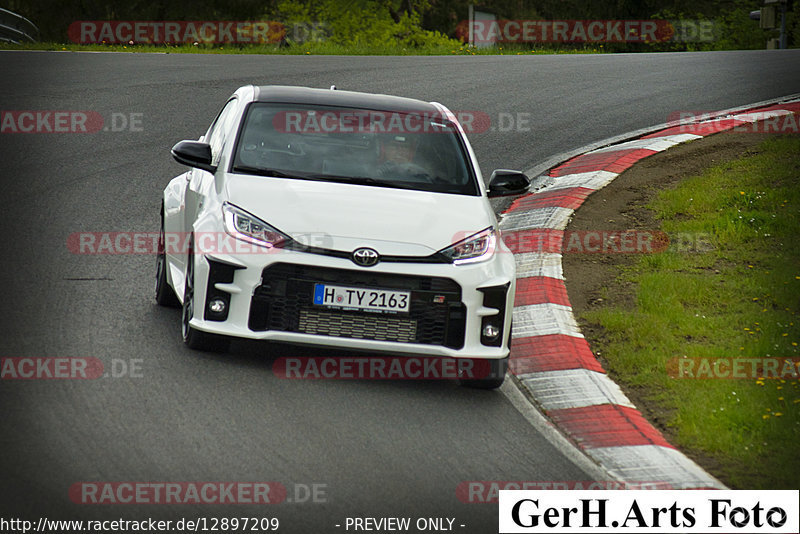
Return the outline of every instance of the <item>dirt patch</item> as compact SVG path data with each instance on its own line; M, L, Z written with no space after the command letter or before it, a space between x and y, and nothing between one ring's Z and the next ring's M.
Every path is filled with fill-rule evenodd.
M723 162L759 152L757 146L771 135L722 133L683 144L642 160L619 176L606 187L591 195L575 214L567 228L568 231L615 231L636 230L657 231L661 226L646 205L663 189L674 188L682 179L699 174L709 167ZM609 369L601 349L604 345L604 330L600 325L588 323L581 318L584 312L607 306L633 310L635 302L635 287L621 278L621 273L639 257L634 254L598 254L564 253L562 261L569 299L582 331L604 368ZM672 415L650 399L653 392L620 384L623 390L649 421L674 443L674 431L666 425ZM717 471L715 459L695 450L683 450L686 454L711 473Z

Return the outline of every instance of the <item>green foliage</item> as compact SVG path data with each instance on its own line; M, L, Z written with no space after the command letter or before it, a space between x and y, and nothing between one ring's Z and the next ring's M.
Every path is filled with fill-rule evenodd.
M736 379L677 379L667 371L670 361L690 363L693 358L770 358L780 360L800 357L800 309L797 297L800 292L800 254L794 244L800 229L800 174L800 136L773 137L739 160L716 165L700 175L683 180L675 189L664 189L650 205L668 236L702 236L696 248L684 243L658 254L646 255L622 273L621 280L634 287L635 305L585 311L580 318L603 327L603 335L593 343L595 350L601 349L610 373L622 384L640 390L674 433L674 444L715 461L714 472L733 488L795 488L800 480L799 462L790 445L800 440L800 381L795 374L784 379L751 377Z
M719 27L719 38L714 49L721 50L752 49L764 49L770 32L760 29L758 22L749 18L750 7L738 6L732 10L722 13L717 20Z
M390 47L399 46L415 48L426 46L457 46L458 43L435 31L424 30L420 25L421 18L420 13L414 10L398 13L390 2L375 0L350 0L345 7L341 1L333 0L314 1L310 0L279 0L275 18L289 26L308 24L321 24L331 44L358 47ZM423 3L419 6L423 8L428 4Z
M387 51L420 50L424 53L448 53L460 44L454 42L459 23L466 20L471 0L179 0L81 0L7 0L4 6L25 16L40 27L42 41L67 43L67 29L72 22L83 20L225 20L248 21L269 20L289 23L286 44L318 49L318 44L307 44L307 34L290 31L296 25L318 24L323 31L317 32L311 40L326 40L333 48L351 47L355 50L382 48ZM535 3L518 0L482 0L477 9L495 14L500 19L545 20L629 20L662 19L692 21L716 21L716 39L711 42L611 43L543 44L535 43L516 45L520 53L586 51L619 52L743 49L764 49L767 38L777 35L777 31L761 30L757 22L749 19L749 11L760 8L762 0L617 0L613 2L597 2L593 0L539 0ZM800 46L800 5L796 0L786 18L790 47Z

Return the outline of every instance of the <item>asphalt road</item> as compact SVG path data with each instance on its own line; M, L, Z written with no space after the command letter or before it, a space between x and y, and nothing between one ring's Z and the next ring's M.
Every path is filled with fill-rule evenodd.
M156 231L161 188L183 170L168 154L176 140L199 137L229 94L242 84L294 84L389 93L442 102L452 109L487 113L495 129L469 136L486 176L496 167L526 169L551 155L618 134L666 121L672 112L718 110L800 91L800 50L786 51L535 57L320 57L0 52L0 110L96 110L111 127L112 117L141 120L135 128L89 134L0 134L2 282L0 356L92 356L128 375L88 381L0 381L0 517L101 518L276 516L283 532L342 532L346 516L454 516L457 532L496 532L496 504L462 504L455 495L459 482L475 480L569 481L594 479L596 473L578 466L523 416L503 393L466 390L451 382L279 380L270 370L275 357L308 351L253 343L235 343L230 355L197 354L182 347L178 311L156 307L152 294L154 257L146 255L75 255L66 248L69 234L86 231ZM78 481L278 481L294 492L295 485L324 484L325 502L287 503L265 507L198 505L73 505L67 490Z

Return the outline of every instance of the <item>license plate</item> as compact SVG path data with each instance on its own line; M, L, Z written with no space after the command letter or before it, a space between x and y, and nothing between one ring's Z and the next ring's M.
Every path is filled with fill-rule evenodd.
M315 284L313 302L318 305L350 309L385 312L408 313L410 306L410 292L337 286L322 284Z

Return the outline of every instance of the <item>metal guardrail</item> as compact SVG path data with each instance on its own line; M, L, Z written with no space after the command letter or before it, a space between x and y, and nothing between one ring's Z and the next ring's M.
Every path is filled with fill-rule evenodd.
M32 42L36 42L39 37L39 28L26 18L5 9L0 8L0 41L14 43L18 44L25 41Z

